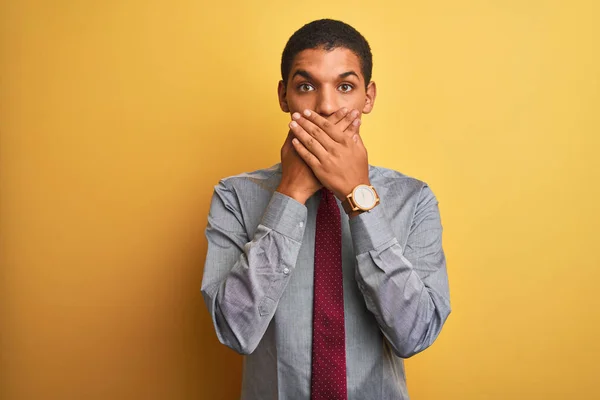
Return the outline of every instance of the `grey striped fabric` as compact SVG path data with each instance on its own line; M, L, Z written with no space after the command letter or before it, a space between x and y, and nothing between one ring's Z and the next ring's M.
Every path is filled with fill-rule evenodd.
M206 229L208 248L202 284L202 293L212 318L218 339L233 350L245 355L241 400L301 400L310 398L311 348L315 220L319 199L318 192L303 205L276 191L281 178L281 165L223 179L215 186ZM370 211L349 220L338 201L342 218L344 295L348 400L365 400L408 399L403 360L429 347L438 336L451 310L445 257L442 247L442 229L436 197L425 183L392 170L369 165L370 181L381 197L381 204Z

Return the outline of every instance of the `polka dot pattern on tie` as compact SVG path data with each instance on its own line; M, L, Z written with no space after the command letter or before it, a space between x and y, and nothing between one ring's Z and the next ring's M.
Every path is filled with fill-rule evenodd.
M321 200L317 213L315 240L313 322L312 364L311 385L311 400L347 400L346 363L344 314L341 235L341 223L340 210L332 192L324 188L321 191Z

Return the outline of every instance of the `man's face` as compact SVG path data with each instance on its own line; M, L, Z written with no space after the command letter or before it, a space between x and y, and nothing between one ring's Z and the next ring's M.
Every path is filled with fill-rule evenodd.
M374 81L365 88L365 83L358 56L350 50L343 48L338 48L328 51L319 48L305 50L297 54L293 62L286 86L280 81L278 91L281 109L285 112L301 112L306 109L312 110L326 118L332 117L335 112L345 106L348 110L356 109L362 113L369 113L373 106L376 90Z

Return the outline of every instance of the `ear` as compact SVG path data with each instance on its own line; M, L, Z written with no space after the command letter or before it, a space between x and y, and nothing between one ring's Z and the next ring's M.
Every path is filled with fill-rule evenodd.
M368 85L366 89L366 101L362 111L363 114L367 114L371 112L373 108L376 96L376 85L374 81L371 81Z
M282 111L287 113L290 111L288 106L287 99L287 92L286 87L283 81L284 80L280 80L278 86L278 96L280 107Z

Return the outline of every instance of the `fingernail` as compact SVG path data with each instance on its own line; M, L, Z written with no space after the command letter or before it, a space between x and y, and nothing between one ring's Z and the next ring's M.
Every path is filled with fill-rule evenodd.
M307 109L305 110L303 111L305 112L303 112L306 117L307 115L307 117L311 115L311 111Z
M357 117L359 113L358 110L353 110L351 114L352 118L356 118Z
M289 125L292 128L296 128L298 125L296 121L291 121Z
M299 119L301 117L300 113L296 112L292 114L292 118L295 119Z
M348 112L348 109L345 107L343 109L342 107L342 112L345 116Z
M357 143L358 141L358 137L359 136L355 135L353 137L354 142Z
M292 141L292 143L297 145L299 143L298 139L294 138Z
M358 126L361 124L361 120L359 119L357 119L353 121L353 125Z

